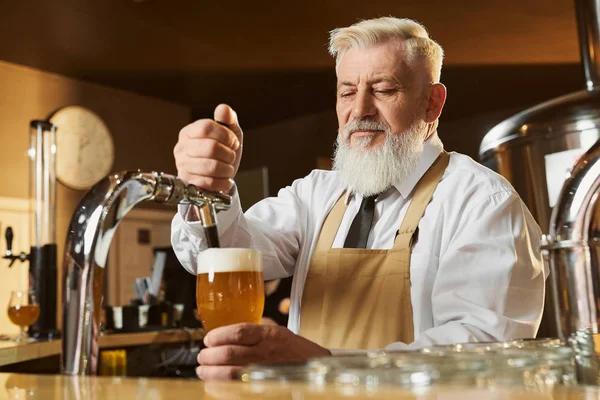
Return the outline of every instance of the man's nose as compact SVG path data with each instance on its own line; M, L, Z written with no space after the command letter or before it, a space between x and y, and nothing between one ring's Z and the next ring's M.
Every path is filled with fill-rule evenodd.
M355 97L354 101L353 106L352 114L354 118L358 120L362 119L366 117L375 115L377 112L376 105L375 107L373 96L366 91L359 91Z

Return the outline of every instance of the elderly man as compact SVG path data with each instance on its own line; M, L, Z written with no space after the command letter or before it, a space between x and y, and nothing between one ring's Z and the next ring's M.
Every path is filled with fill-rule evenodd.
M182 129L174 153L180 179L206 189L233 192L234 206L219 216L221 246L255 248L263 253L266 279L294 275L289 328L243 324L218 328L206 334L206 347L199 355L198 375L204 379L231 378L242 365L253 362L301 361L339 349L408 348L462 342L493 341L536 337L544 303L545 272L537 249L541 232L521 199L506 180L464 155L446 152L437 134L438 119L446 99L446 88L439 82L443 55L441 47L429 37L424 27L410 19L378 18L332 31L329 50L336 59L338 136L333 171L316 171L281 190L276 198L267 198L242 214L233 181L240 162L243 136L234 111L226 105L217 106L213 120L199 120ZM194 209L182 206L172 224L172 244L181 262L191 272L195 272L195 256L205 248L202 229L194 216Z

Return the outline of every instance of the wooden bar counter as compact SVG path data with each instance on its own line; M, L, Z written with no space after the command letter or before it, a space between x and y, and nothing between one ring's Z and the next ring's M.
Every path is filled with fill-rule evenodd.
M101 349L117 348L155 344L183 343L191 341L202 341L205 332L201 329L187 330L173 329L168 330L134 333L113 333L100 336L99 344ZM43 341L23 344L7 341L0 341L0 366L3 366L47 357L60 355L61 349L61 340L49 341L51 342Z
M57 375L34 375L2 373L0 377L0 399L86 400L115 399L148 399L152 400L175 399L205 399L250 400L267 399L271 400L348 399L415 399L440 400L444 399L475 400L517 399L548 400L552 399L569 400L599 400L600 392L597 387L559 388L550 393L529 392L523 389L479 389L455 387L435 387L412 390L396 388L374 388L369 391L347 387L343 389L332 387L312 387L306 384L252 383L233 382L229 383L203 382L195 380L97 377L73 377Z
M341 387L332 385L287 384L254 382L203 382L196 379L172 379L111 377L86 377L5 372L0 374L0 399L86 400L117 399L148 399L152 400L175 399L179 400L190 399L264 400L357 399L408 399L441 400L445 399L472 400L528 399L537 400L600 400L600 387L557 387L551 392L541 392L529 391L523 388L499 388L491 389L451 386L437 386L420 388L412 390L379 386L367 389L348 386ZM100 348L105 349L156 344L170 344L183 343L193 340L199 342L205 337L203 330L168 330L153 332L118 334L110 334L100 337ZM4 366L4 371L11 371L11 364L59 356L62 342L58 341L21 344L10 342L0 342L0 366Z

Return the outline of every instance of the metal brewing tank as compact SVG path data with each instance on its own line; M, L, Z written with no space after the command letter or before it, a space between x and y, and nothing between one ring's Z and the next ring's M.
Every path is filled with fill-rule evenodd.
M479 151L480 162L508 179L522 198L544 232L548 234L552 208L558 200L559 193L573 165L600 137L600 2L593 0L575 0L581 56L586 82L586 89L562 96L543 103L519 113L497 125L489 131L482 141ZM548 279L546 306L538 337L557 337L559 332L552 307L553 301L552 290Z

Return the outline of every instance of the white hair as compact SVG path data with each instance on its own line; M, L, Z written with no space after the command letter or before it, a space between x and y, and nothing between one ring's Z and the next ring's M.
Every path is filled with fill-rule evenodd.
M351 48L358 47L369 47L395 39L402 39L406 45L407 62L412 64L418 56L424 61L429 71L431 82L436 84L440 79L443 57L443 50L441 46L429 37L427 30L424 26L413 20L405 18L383 17L374 19L364 20L347 27L334 29L330 32L329 51L332 56L336 58L336 72L340 61L345 52Z

